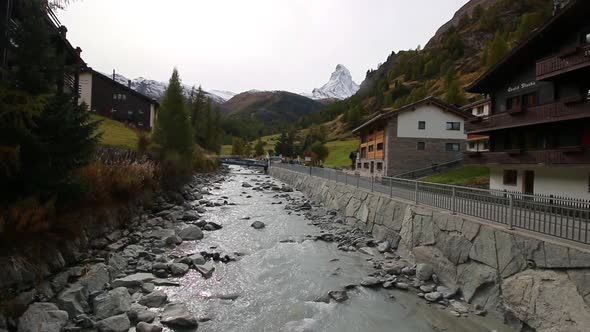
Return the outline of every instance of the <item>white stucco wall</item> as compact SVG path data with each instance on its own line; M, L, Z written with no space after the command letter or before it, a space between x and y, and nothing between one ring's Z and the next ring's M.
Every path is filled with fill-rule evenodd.
M153 130L155 123L157 114L156 113L155 106L156 105L152 104L150 106L150 121L149 128Z
M399 114L398 117L397 129L398 137L414 138L465 139L468 137L464 132L464 119L459 116L449 112L444 111L436 106L432 105L423 105L412 111L406 111ZM458 122L462 125L459 131L446 130L447 122ZM426 130L419 130L418 126L419 121L426 121Z
M88 72L85 72L80 74L79 85L80 83L80 92L79 105L83 102L87 104L89 108L91 107L92 103L92 74Z
M490 189L503 190L523 192L523 176L525 170L535 171L534 191L537 194L563 196L577 198L590 199L589 186L590 167L523 167L499 166L490 168ZM506 169L518 170L517 186L507 186L503 184L503 171Z
M487 103L483 105L483 112L482 114L478 114L478 110L479 106L477 107L472 108L472 115L475 116L488 116L490 113L490 105L491 104Z

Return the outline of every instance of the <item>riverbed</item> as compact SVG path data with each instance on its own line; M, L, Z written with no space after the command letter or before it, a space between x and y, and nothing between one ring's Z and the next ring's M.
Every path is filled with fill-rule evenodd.
M372 257L357 251L347 252L339 250L335 244L312 240L322 231L311 224L304 211L285 210L290 200L304 200L303 194L297 192L289 193L289 199L273 190L255 191L253 187L243 187L244 182L254 185L256 181L277 181L257 172L233 166L226 180L216 189L211 189L209 200L221 202L220 206L210 208L202 215L205 220L222 225L222 229L205 233L205 239L195 242L185 242L174 250L183 255L212 250L234 254L238 258L235 262L215 263L215 270L211 278L205 279L194 269L178 280L180 287L162 287L172 302L183 302L201 321L198 331L328 331L467 331L511 331L507 326L491 318L473 316L455 317L435 304L429 304L410 291L390 290L355 287L348 290L348 300L341 303L333 301L327 303L317 300L334 290L339 290L348 285L358 285L360 281L373 271ZM261 221L267 226L258 231L250 225L255 221Z

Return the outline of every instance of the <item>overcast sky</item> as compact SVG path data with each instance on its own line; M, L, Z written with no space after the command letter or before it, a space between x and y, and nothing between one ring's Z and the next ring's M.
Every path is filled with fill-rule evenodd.
M391 52L424 45L440 26L450 19L467 0L175 0L80 0L58 14L62 22L69 28L68 38L74 45L82 47L84 60L94 69L109 73L114 69L129 78L142 77L164 81L169 79L173 67L177 67L185 84L202 84L205 89L216 89L240 92L252 89L307 92L326 83L337 64L342 63L351 71L355 80L360 84L364 78L367 70L376 68Z

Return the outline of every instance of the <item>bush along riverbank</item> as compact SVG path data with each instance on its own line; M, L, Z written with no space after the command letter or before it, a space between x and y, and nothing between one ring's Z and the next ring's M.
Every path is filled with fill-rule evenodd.
M224 180L226 169L214 173L195 175L190 183L179 190L158 194L125 207L95 211L78 215L81 228L79 236L55 241L47 237L34 253L6 255L0 258L0 289L4 290L0 304L0 331L38 332L79 331L128 331L132 324L153 322L157 314L146 309L165 305L166 295L153 289L158 285L175 285L166 277L182 275L193 267L206 276L212 274L212 267L206 263L208 259L227 262L233 260L233 255L212 252L169 260L169 255L163 255L185 240L197 240L203 238L203 230L217 230L219 225L202 221L200 215L209 206L229 204L226 200L214 202L208 199L210 189L215 187ZM170 326L196 326L197 322L183 307L171 305L165 308L161 322ZM150 326L143 324L137 331L153 331Z

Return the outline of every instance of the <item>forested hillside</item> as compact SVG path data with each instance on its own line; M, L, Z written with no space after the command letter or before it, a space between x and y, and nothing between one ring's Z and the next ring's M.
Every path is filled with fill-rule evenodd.
M440 29L436 36L422 49L419 45L416 49L391 53L383 64L375 70L369 70L360 91L349 99L332 104L313 114L300 120L296 125L301 129L312 124L324 123L339 118L340 125L334 124L330 129L332 135L336 129L341 131L341 137L347 131L359 124L363 119L387 107L398 107L434 95L454 104L462 105L481 97L474 95L467 95L462 91L465 87L498 61L516 45L523 40L534 30L542 25L552 14L553 0L501 0L494 3L490 1L472 0L458 12L452 20Z

